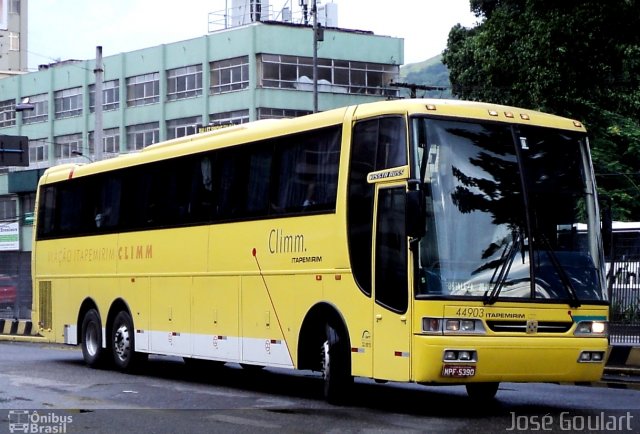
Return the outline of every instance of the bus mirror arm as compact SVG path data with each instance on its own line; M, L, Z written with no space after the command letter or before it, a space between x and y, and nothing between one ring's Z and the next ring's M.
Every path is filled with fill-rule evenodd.
M604 198L601 200L602 204L601 231L602 235L604 252L606 256L612 258L612 252L613 242L612 244L613 232L612 209L610 200L608 198Z
M408 184L408 189L406 195L406 213L405 215L406 235L411 238L418 239L424 236L425 232L425 217L424 192L421 188L421 183L416 180L410 180Z

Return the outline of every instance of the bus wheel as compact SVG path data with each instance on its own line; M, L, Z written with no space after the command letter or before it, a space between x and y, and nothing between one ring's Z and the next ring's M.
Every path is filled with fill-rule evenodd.
M325 340L322 345L321 350L321 370L323 378L324 396L327 401L332 404L339 404L343 403L347 400L353 381L350 370L349 353L345 348L345 339L328 323L325 327Z
M105 351L102 347L102 330L98 312L94 309L90 309L84 316L81 327L81 333L82 341L81 346L84 360L87 365L93 368L100 367L105 357Z
M499 382L491 382L489 383L472 383L466 384L466 388L468 396L473 399L479 400L483 400L492 399L495 397L499 387Z
M131 371L138 367L140 363L144 361L147 354L135 353L135 339L132 319L127 312L121 311L116 315L113 325L111 339L114 362L117 368L122 371Z

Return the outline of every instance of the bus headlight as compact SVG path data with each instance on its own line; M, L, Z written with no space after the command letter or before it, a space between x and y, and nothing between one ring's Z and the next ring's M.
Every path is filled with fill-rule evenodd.
M445 322L446 326L446 328L445 326L446 331L459 331L460 329L460 320L454 319L447 319Z
M422 332L430 334L485 334L486 332L483 322L479 319L444 318L424 317L422 319Z
M606 324L605 322L597 321L596 321L592 323L591 331L595 334L605 334L607 329Z
M468 351L459 351L458 356L459 360L464 361L468 361L472 360L472 357L470 352Z
M458 360L458 357L457 352L449 350L448 350L444 352L443 359L445 361L454 361Z
M444 334L485 334L486 332L482 320L478 319L460 319L456 318L454 319L445 319L445 323L446 325L444 329Z
M475 320L462 320L460 323L460 330L463 331L475 331L476 327L476 323Z
M428 333L436 333L440 334L442 331L442 319L436 318L426 317L422 317L422 328L423 332Z
M443 362L477 362L477 351L472 349L468 350L450 349L446 349L443 353Z
M605 353L602 351L582 351L579 356L578 363L601 363L604 361L604 357Z
M591 336L602 337L607 335L607 321L581 321L577 323L574 335L579 336Z

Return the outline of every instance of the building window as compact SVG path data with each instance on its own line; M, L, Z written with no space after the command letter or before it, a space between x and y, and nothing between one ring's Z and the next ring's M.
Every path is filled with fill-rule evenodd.
M65 159L74 158L80 155L87 155L87 152L83 152L83 142L81 133L75 133L77 134L64 135L55 137L55 157L58 159ZM92 153L90 149L88 154Z
M10 0L9 3L9 8L8 12L11 14L20 14L20 8L21 0Z
M120 135L119 128L112 128L108 129L104 129L103 132L102 143L103 141L103 154L115 154L119 153L120 149ZM95 149L95 143L94 138L95 136L94 131L90 131L88 138L90 149Z
M197 126L202 123L202 117L200 116L195 117L185 118L167 121L167 138L170 139L181 137L197 133Z
M0 220L15 220L17 217L17 201L16 197L0 197Z
M120 88L119 83L119 79L113 80L103 82L103 110L107 111L119 109L120 96L119 94ZM95 110L95 84L89 85L89 107L92 114Z
M30 164L33 163L48 161L48 142L44 139L37 139L33 140L29 140L29 160Z
M9 50L12 51L19 51L20 49L20 34L16 32L9 32Z
M44 122L48 121L48 98L47 94L38 94L40 95L29 96L29 103L34 105L34 110L27 110L22 112L22 119L24 124L28 124L40 122Z
M202 95L202 65L193 65L184 67L173 69L167 71L167 98L169 101L186 98L199 96Z
M211 78L210 95L245 89L249 86L249 69L248 56L244 56L235 58L211 62L210 65Z
M15 117L15 100L11 99L12 100L0 101L0 128L14 126L16 122Z
M399 66L395 65L326 59L318 59L318 92L361 94L388 96L398 96L398 90L389 86L390 82L397 79L399 75ZM313 91L313 63L312 58L306 57L263 54L258 56L261 87L292 89L308 91Z
M60 119L70 117L82 115L83 102L82 101L83 96L82 87L73 88L57 91L54 94L55 116L56 119Z
M210 124L215 125L240 124L249 122L249 109L240 110L224 112L212 114L209 116L209 120Z
M302 116L307 115L312 113L312 111L306 110L283 109L273 108L257 108L257 119L269 119L290 118Z
M262 87L269 87L295 89L298 81L302 80L303 83L307 83L313 76L313 72L312 59L303 57L264 54L260 56L260 61L262 76Z
M152 73L126 78L127 92L127 105L130 107L151 104L159 102L159 97L160 93L159 88L159 72Z
M20 205L21 203L20 212L21 216L22 224L27 225L33 225L33 217L35 208L36 194L35 192L20 195Z
M155 143L159 142L159 122L152 122L150 123L128 126L126 127L127 141L127 150L131 151L143 149L145 147Z

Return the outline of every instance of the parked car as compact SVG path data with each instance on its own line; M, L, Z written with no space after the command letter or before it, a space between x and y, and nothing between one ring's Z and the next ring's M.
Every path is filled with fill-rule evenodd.
M16 280L12 277L4 275L0 275L0 309L14 308L16 302L17 292L17 285Z

